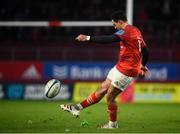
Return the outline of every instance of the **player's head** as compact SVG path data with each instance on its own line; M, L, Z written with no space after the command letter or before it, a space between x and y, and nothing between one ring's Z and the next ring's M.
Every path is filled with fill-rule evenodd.
M123 11L117 10L119 11L114 11L116 12L112 13L111 18L113 25L115 29L123 29L124 24L127 23L127 19L125 13Z

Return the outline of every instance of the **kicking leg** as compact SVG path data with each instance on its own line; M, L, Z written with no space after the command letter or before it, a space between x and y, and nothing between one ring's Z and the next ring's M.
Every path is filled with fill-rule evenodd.
M103 82L102 82L100 87L93 93L89 95L86 99L79 103L75 105L66 105L64 104L60 105L61 109L64 109L62 110L67 111L71 113L77 117L77 115L78 117L80 113L79 111L83 109L99 102L104 96L106 94L111 82L111 80L107 79Z
M80 110L90 106L97 103L98 102L102 99L107 92L107 88L108 89L111 82L109 79L107 79L102 83L101 84L101 85L95 92L91 94L84 100L80 103L76 105L79 110L80 108Z

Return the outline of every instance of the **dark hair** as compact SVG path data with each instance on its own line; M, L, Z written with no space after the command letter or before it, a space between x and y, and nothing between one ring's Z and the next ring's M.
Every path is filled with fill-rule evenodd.
M119 20L126 21L127 21L127 20L126 16L124 12L120 10L113 12L111 16L111 19L115 21L116 22Z

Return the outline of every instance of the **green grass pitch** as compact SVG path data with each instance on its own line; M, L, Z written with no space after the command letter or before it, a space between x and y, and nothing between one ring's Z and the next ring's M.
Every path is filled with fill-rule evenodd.
M119 124L119 128L111 130L101 130L97 129L97 125L106 123L108 119L107 116L108 115L105 103L100 103L96 105L90 107L81 112L81 116L77 119L68 113L60 110L59 108L59 104L64 103L71 103L73 102L50 101L12 101L0 100L0 132L13 132L20 133L18 132L31 133L36 133L34 132L43 133L78 133L128 133L135 132L133 133L148 132L162 132L171 133L180 132L180 104L119 104L118 120ZM82 126L80 125L85 119L88 123L88 125Z

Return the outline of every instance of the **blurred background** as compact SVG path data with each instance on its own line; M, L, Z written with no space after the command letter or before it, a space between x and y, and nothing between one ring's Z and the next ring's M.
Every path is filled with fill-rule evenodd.
M44 100L44 86L47 81L53 78L59 79L63 85L60 94L53 99L62 100L66 100L79 101L86 97L87 95L98 87L99 83L105 79L109 69L113 67L117 60L119 49L117 44L104 44L78 43L74 41L74 38L81 33L91 35L104 35L113 34L115 31L111 25L110 14L117 10L127 10L126 0L114 0L110 1L96 0L42 0L7 0L1 2L0 7L0 99L21 100L21 99L32 100ZM150 57L148 65L149 73L144 79L138 78L118 99L122 102L168 102L172 103L176 102L180 102L180 55L179 51L180 47L180 0L157 0L152 2L151 0L134 0L132 11L133 25L137 26L141 31L148 46L150 53ZM96 22L100 22L101 25L96 25Z

